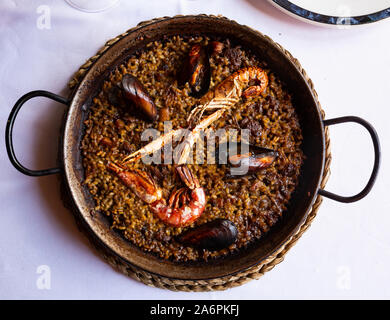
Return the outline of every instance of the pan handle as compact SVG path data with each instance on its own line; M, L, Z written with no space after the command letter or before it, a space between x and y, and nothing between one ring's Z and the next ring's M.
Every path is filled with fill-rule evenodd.
M324 126L326 126L343 123L350 122L358 123L367 129L371 137L374 147L375 158L374 163L373 169L369 180L367 184L363 190L357 194L353 196L346 197L344 196L340 196L322 189L319 189L318 194L337 201L345 203L349 203L357 201L365 197L371 190L375 182L378 172L380 164L381 153L379 139L376 131L370 123L361 118L353 116L346 116L337 118L325 120L323 122Z
M46 97L66 105L70 105L70 100L50 92L41 90L32 91L22 96L16 103L11 111L7 122L5 134L5 140L8 156L12 164L17 170L26 175L33 176L41 176L59 173L62 171L62 168L53 168L42 170L31 170L23 166L17 159L14 151L13 142L13 135L12 137L14 123L17 115L23 104L32 98L40 96Z

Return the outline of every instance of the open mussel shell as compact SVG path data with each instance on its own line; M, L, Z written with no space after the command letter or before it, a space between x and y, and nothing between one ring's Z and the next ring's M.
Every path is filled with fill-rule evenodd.
M249 144L243 143L232 144L223 143L216 148L215 157L215 162L218 164L226 164L232 167L230 176L241 176L246 174L255 172L259 170L267 168L275 161L278 156L278 152L274 150Z
M189 83L191 90L191 95L198 98L204 95L209 89L211 76L208 49L200 44L196 44L191 47L188 56L179 75L179 86L183 86L187 82Z
M150 121L155 121L157 117L157 109L152 99L149 95L147 91L139 80L130 74L123 75L122 82L121 81L123 91L123 95L126 99L131 101L140 112Z
M199 248L203 249L214 250L220 250L228 247L236 241L238 232L236 227L232 221L225 219L217 219L210 222L206 223L194 228L187 231L181 234L177 237L177 241L182 244L186 246L190 246Z

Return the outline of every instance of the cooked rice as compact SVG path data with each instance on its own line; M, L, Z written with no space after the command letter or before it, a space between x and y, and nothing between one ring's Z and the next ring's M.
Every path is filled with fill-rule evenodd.
M148 205L141 200L112 173L105 168L109 161L118 161L147 143L140 141L141 132L147 128L164 129L162 120L151 123L140 120L131 112L112 102L113 89L125 73L129 73L138 78L150 94L159 110L164 108L163 117L171 120L174 128L187 126L186 120L191 109L200 101L191 96L188 84L181 90L177 84L177 75L191 45L198 42L206 45L211 39L204 37L194 37L188 38L176 36L150 43L143 50L133 55L126 62L115 69L104 83L101 91L93 100L89 116L85 123L86 131L82 141L83 163L85 170L85 184L95 200L95 211L107 215L113 229L120 231L124 237L139 247L164 259L179 261L202 260L223 256L240 249L262 237L281 217L296 186L304 155L300 148L302 137L298 119L291 101L291 97L275 74L251 53L224 40L224 52L209 58L212 71L210 89L238 69L249 66L259 66L268 71L269 86L261 96L242 101L213 124L211 128L251 129L251 143L276 150L280 155L271 167L239 179L225 179L230 169L223 165L189 165L207 194L207 204L204 213L193 225L185 228L170 227L165 224L149 210ZM175 241L175 236L187 229L217 218L225 218L234 222L238 230L238 238L235 244L219 252L186 247ZM180 183L175 176L171 165L155 165L151 168L140 161L135 166L149 170L163 190L165 198Z

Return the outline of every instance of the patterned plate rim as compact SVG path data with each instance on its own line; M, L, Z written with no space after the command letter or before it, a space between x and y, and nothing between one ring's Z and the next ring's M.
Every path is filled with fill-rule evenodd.
M283 9L288 11L293 14L307 20L324 24L337 25L360 25L367 24L379 21L390 17L390 7L382 10L365 15L345 17L331 16L318 13L305 9L287 0L269 0Z

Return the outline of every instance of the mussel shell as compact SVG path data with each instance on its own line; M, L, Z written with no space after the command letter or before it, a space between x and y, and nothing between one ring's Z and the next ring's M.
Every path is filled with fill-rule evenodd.
M125 74L122 79L122 85L124 97L134 103L136 107L147 119L151 121L155 121L157 117L157 109L152 99L149 95L147 91L139 80L133 76L129 74Z
M197 247L202 249L215 250L220 250L228 247L236 241L238 232L236 227L232 221L225 219L217 219L199 226L189 230L181 234L177 237L177 241L181 243L186 246L190 246Z
M228 143L222 143L216 148L215 155L215 162L218 164L226 164L230 166L238 169L232 172L231 176L241 176L246 174L255 172L261 169L264 169L268 167L275 161L278 156L278 152L274 150L249 144L242 143L238 143L234 150Z
M191 90L191 95L198 98L202 96L209 90L211 75L210 67L209 56L207 48L199 44L194 44L191 48L187 58L184 64L178 80L180 86L182 86L187 82L189 83Z

